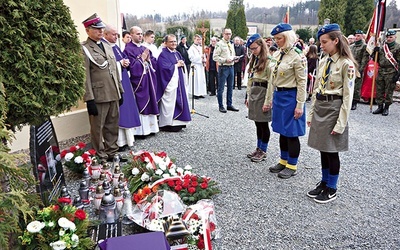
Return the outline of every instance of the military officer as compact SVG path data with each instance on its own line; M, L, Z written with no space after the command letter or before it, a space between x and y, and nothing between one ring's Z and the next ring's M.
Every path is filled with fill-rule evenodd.
M289 178L297 174L297 164L300 153L300 145L299 136L304 136L306 130L305 109L307 78L307 60L302 51L295 47L297 37L290 24L281 23L274 27L271 33L279 49L273 54L274 60L274 65L271 65L272 73L271 84L267 89L267 109L273 107L272 112L272 127L273 131L280 134L279 142L280 146L280 160L276 165L269 168L269 172L278 173L278 177L285 179Z
M84 101L86 101L91 129L90 133L92 146L96 151L98 156L102 162L112 159L118 150L117 144L119 124L119 106L123 101L122 97L123 89L117 69L116 60L112 48L106 43L102 41L105 25L97 14L94 14L82 22L89 37L82 44L86 74Z
M386 43L380 48L376 46L375 51L378 51L378 58L379 68L377 81L376 100L378 107L372 114L381 114L386 117L389 113L389 107L393 101L393 94L396 84L396 80L394 79L397 74L398 70L398 63L400 60L400 44L396 43L396 31L392 30L386 31Z
M365 66L365 64L366 60L363 60L365 55L366 47L366 43L365 43L363 34L364 34L362 30L356 30L354 36L355 36L354 43L350 45L350 49L355 60L357 61L358 65L358 70L359 74L356 74L356 77L354 89L354 93L352 103L351 110L355 110L357 108L357 104L360 99L360 93L362 82L362 76Z

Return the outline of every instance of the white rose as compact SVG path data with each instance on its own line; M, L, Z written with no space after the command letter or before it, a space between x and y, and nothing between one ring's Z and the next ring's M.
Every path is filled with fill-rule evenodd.
M189 165L188 165L183 168L186 170L192 170L192 167Z
M160 176L164 173L161 169L157 169L155 173L155 174Z
M69 228L71 231L75 231L76 229L76 225L72 222L69 223Z
M184 175L192 175L191 171L186 171L185 170Z
M27 228L28 232L33 233L37 233L41 231L41 229L45 227L45 223L38 221L34 221L30 222L27 226Z
M66 161L70 161L74 156L74 154L70 152L65 155L65 159Z
M136 176L139 172L139 169L135 167L135 168L132 169L132 175Z
M149 175L147 173L143 173L141 177L141 180L144 181L149 181Z
M184 171L181 167L179 167L175 170L181 175L182 175Z
M154 168L153 167L152 163L147 163L146 168L146 169L150 170Z
M62 250L66 248L66 243L64 241L60 240L59 241L53 242L49 244L53 249L54 250Z
M169 171L171 176L176 176L177 174L176 169L175 168L171 168Z
M83 158L81 156L77 156L74 160L75 163L79 164L83 163Z
M65 230L67 230L68 229L70 225L70 221L66 218L65 217L61 217L58 221L58 225L64 229Z
M74 233L71 237L72 243L73 241L72 247L77 247L79 243L79 236L75 234Z
M163 176L162 174L163 178L167 178L171 177L170 174L163 174Z
M167 164L163 163L165 162L160 162L158 165L159 168L163 171L165 171L167 168Z

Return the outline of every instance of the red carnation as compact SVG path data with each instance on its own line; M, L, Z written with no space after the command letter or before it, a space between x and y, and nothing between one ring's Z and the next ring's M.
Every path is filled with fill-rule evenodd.
M191 185L194 187L197 187L198 186L198 182L196 181L192 181Z
M96 155L96 150L92 149L89 149L88 151L91 156L92 154L92 156Z
M191 194L195 193L196 191L197 190L193 187L189 187L191 188L188 188L188 192Z
M189 182L183 182L182 187L184 188L188 188L189 186Z
M191 178L191 180L196 182L197 180L197 176L195 175L194 174Z
M54 211L58 211L60 207L58 206L60 205L55 204L57 205L53 205L52 210Z
M182 181L181 180L177 180L176 182L175 180L175 185L181 185L182 183Z
M204 249L205 247L204 240L202 236L201 237L200 235L199 240L197 244L197 247L200 249Z
M53 145L52 147L52 151L55 153L59 153L60 151L59 152L59 147Z
M185 179L183 180L190 180L191 179L190 175L186 174L183 178Z
M82 157L84 161L87 161L88 160L90 156L87 154L86 153L82 154L81 158Z
M76 146L71 146L73 147L70 147L69 151L72 153L73 153L77 150Z
M210 231L212 232L216 229L216 225L212 222L209 223Z
M176 186L175 186L174 190L178 192L182 190L182 186L178 185Z
M64 158L65 156L68 152L67 150L63 150L60 154L61 158Z
M169 187L174 187L175 185L174 181L171 180L170 179L167 183Z
M203 189L206 189L208 187L208 183L206 182L202 182L204 183L201 183L200 187Z
M79 142L78 145L80 149L82 149L86 147L86 144L82 142Z
M79 219L80 220L85 220L86 218L86 212L84 210L80 209L78 209L77 211L76 209L75 216L75 217Z

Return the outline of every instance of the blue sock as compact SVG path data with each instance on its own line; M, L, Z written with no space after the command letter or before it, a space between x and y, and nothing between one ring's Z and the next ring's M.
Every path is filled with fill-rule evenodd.
M257 139L257 148L261 148L262 139L261 141L261 139Z
M266 152L267 151L268 143L264 142L261 141L261 143L259 147L262 151Z
M281 151L280 153L280 157L282 160L286 160L287 162L289 155L288 151Z
M296 158L293 158L289 156L287 162L288 160L288 164L293 165L297 165L298 160L297 156Z
M333 175L329 174L329 178L327 184L328 187L335 189L337 189L337 184L339 176L339 174L337 175Z
M322 170L322 182L328 183L329 177L329 168L324 169L323 167Z

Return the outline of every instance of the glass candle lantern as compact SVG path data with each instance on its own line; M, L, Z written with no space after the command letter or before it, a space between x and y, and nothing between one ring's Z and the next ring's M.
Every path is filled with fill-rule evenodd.
M97 184L96 191L94 199L94 206L97 212L100 208L101 202L103 197L105 193L104 192L103 186L100 183L98 186Z
M119 165L117 165L114 170L113 179L113 185L114 187L118 186L119 177L121 173L121 170Z
M87 187L90 187L90 179L91 179L88 168L85 168L82 174L83 181L84 179L86 182Z
M116 222L118 217L117 218L116 204L114 196L110 193L106 193L103 197L100 205L99 218L102 224L103 223L107 223L107 224Z
M90 202L89 199L89 186L88 188L86 180L82 180L80 183L80 186L78 191L79 193L80 198L82 202L85 206L86 207L88 206Z

